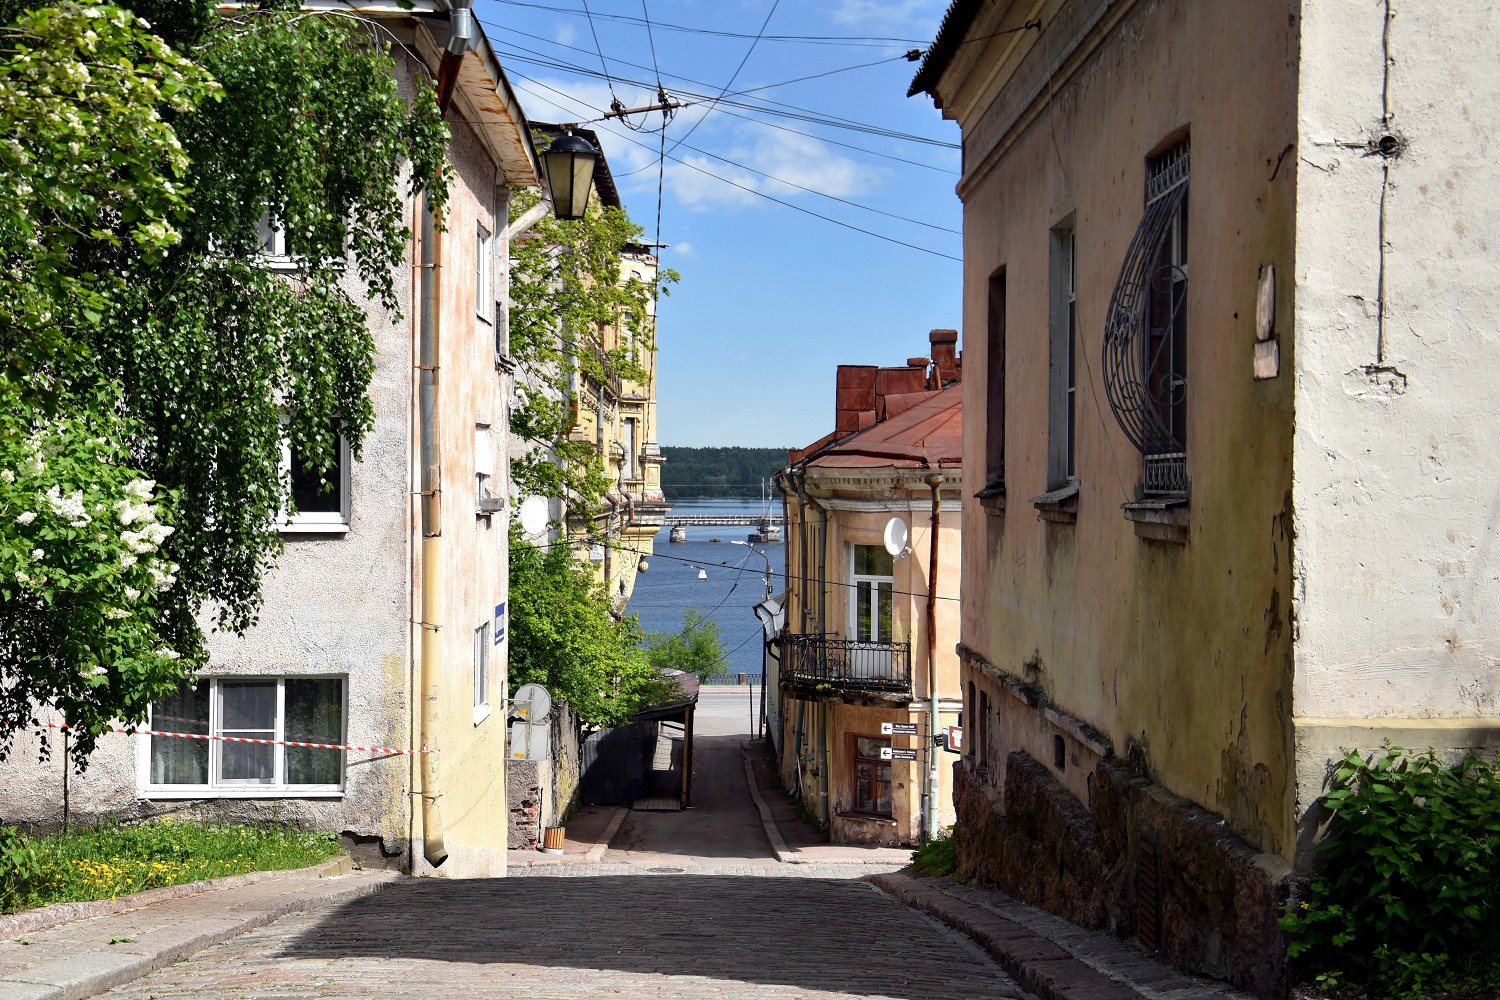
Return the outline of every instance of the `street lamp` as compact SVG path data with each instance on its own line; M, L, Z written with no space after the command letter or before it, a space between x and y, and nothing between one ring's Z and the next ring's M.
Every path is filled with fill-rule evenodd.
M560 220L576 220L584 217L593 183L594 166L601 153L588 140L571 132L566 132L556 138L542 154L549 189L551 193L555 216Z
M749 543L749 542L737 540L731 540L731 544L741 545L760 555L765 562L765 579L766 596L770 597L773 591L772 586L772 572L769 558L766 554Z

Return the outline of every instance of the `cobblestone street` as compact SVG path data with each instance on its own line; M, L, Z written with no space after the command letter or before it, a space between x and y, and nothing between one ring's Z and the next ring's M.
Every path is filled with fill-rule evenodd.
M514 997L567 998L815 998L860 997L912 1000L1026 996L969 941L852 877L831 877L814 866L702 866L692 874L657 873L603 864L580 876L537 875L499 880L401 882L356 901L283 919L107 994L117 1000L173 1000L177 998L424 998Z

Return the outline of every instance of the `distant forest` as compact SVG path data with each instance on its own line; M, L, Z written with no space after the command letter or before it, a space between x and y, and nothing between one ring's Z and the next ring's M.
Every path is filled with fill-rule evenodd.
M735 498L758 499L762 494L762 481L769 481L773 475L787 465L787 448L707 447L682 447L662 446L662 452L666 460L662 467L662 487L668 500L715 498Z

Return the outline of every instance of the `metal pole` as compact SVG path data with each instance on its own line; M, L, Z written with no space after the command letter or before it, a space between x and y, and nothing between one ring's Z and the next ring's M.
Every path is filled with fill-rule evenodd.
M928 779L927 841L934 841L938 835L938 813L939 759L936 749L936 739L940 722L936 662L935 602L939 549L940 505L940 489L943 479L941 472L934 472L923 479L932 491L931 512L931 528L926 615L929 700L929 729L926 747L930 763Z

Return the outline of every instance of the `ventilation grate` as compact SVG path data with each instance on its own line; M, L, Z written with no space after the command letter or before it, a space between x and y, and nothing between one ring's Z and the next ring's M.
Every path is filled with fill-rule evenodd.
M1138 847L1136 877L1137 937L1149 950L1156 951L1159 947L1160 889L1158 859L1156 845L1143 840Z

